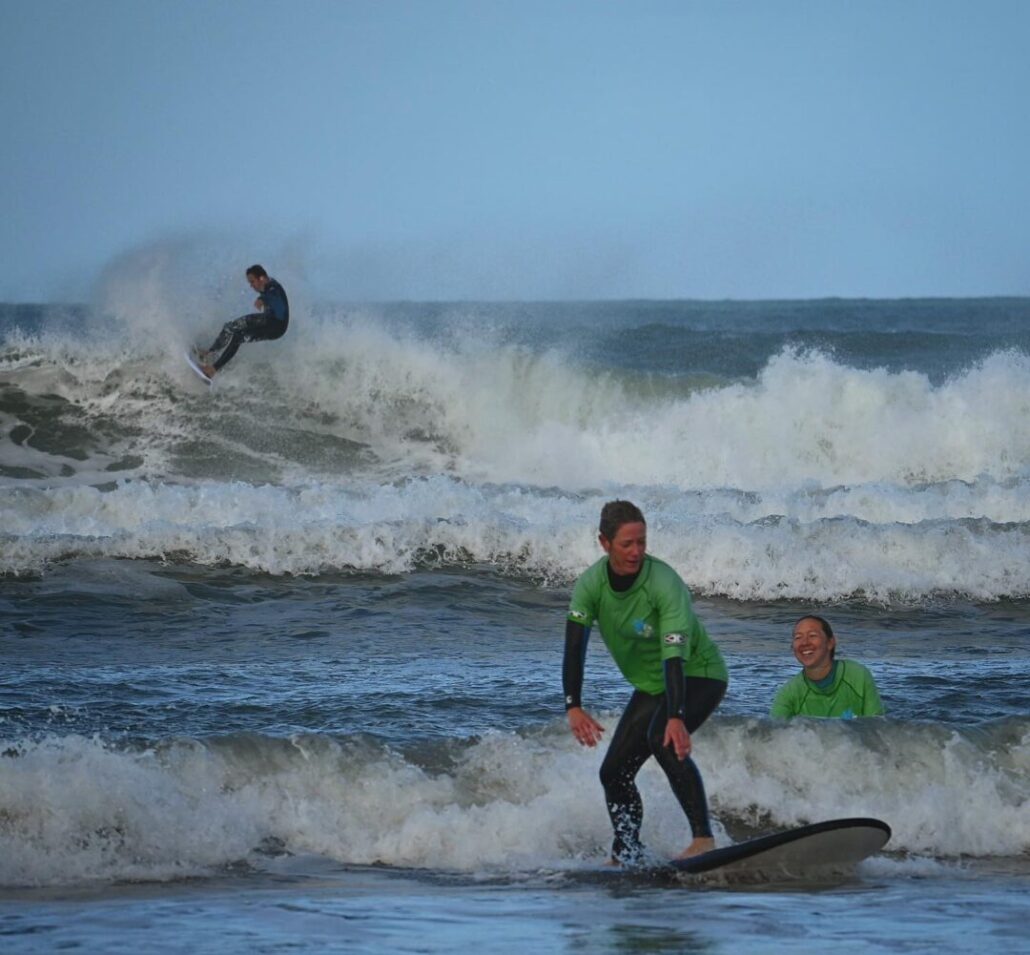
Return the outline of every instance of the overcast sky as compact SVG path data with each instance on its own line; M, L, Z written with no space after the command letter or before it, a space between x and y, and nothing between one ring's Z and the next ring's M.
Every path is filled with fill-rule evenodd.
M1030 5L1026 0L669 0L511 0L0 0L5 43L0 65L0 300L41 301L83 297L105 268L168 246L224 250L243 268L252 261L304 275L311 294L335 299L753 298L1030 295Z

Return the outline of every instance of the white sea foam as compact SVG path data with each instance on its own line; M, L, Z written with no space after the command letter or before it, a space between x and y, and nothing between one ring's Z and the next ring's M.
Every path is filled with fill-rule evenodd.
M596 774L600 753L577 748L562 729L550 728L525 736L495 733L470 743L446 771L425 768L379 746L312 735L280 740L257 736L165 743L156 748L125 750L83 737L56 737L5 745L9 753L0 759L0 885L76 883L95 879L171 879L244 860L259 861L262 850L315 853L351 864L374 863L467 871L517 871L603 857L611 835ZM725 824L752 821L770 829L843 816L875 816L893 826L890 851L946 858L962 855L1017 856L1030 848L1030 808L1019 795L1030 761L1029 736L979 746L976 738L938 727L897 724L800 723L784 726L746 719L715 720L696 739L696 755L706 778L720 842L726 842ZM649 763L639 777L646 808L644 836L656 856L682 849L686 825L659 770Z
M380 434L396 438L414 429L437 436L450 455L447 464L468 479L580 488L607 482L624 485L666 485L686 490L709 489L770 490L880 483L902 487L986 477L1002 482L1026 477L1030 451L1030 357L1018 352L1000 352L937 387L921 373L850 369L825 355L787 350L772 358L756 381L674 395L580 368L559 352L535 353L481 339L431 344L356 322L345 334L336 326L316 330L318 362L299 390L320 407L361 425L370 441Z
M1030 451L1030 356L1014 351L998 352L936 386L924 373L855 369L817 352L783 351L770 359L756 380L692 391L580 366L566 350L538 351L505 343L487 329L475 337L447 327L432 338L383 326L364 314L343 314L308 320L279 343L248 346L202 402L178 353L185 341L156 353L120 336L89 342L11 335L0 367L22 374L25 385L63 397L89 417L104 412L138 429L148 448L192 432L216 443L231 436L218 422L234 415L235 424L280 425L367 443L380 461L392 462L396 473L439 471L471 480L581 489L604 483L627 486L666 486L686 491L728 489L781 493L808 488L867 487L908 488L988 479L1000 484L1027 479ZM26 348L35 355L31 375L24 365Z
M1030 847L1030 806L1025 799L1025 780L1030 769L1030 735L1025 724L1007 729L1002 725L964 732L944 725L873 720L847 721L796 720L785 724L745 719L722 721L712 734L705 766L710 787L726 812L746 814L767 814L781 825L793 825L818 819L848 816L871 816L887 820L893 829L891 849L940 856L1018 855Z
M465 319L428 330L386 324L357 309L311 317L280 343L248 346L210 392L192 379L176 351L154 355L148 336L8 335L0 368L35 405L7 404L0 424L17 439L0 444L0 463L13 475L2 501L0 573L37 572L59 559L182 556L200 563L228 563L277 574L349 569L402 573L429 559L488 562L563 581L578 574L597 554L592 530L601 502L619 495L639 502L649 517L652 551L670 561L697 591L743 599L801 598L825 601L856 594L880 602L952 593L982 600L1030 595L1030 356L1001 351L936 385L923 373L854 369L823 354L785 350L770 359L756 380L700 389L635 374L588 370L568 351L512 345L497 328L470 335ZM148 314L136 285L133 298L113 308L124 316Z
M160 558L182 556L201 564L228 563L274 574L309 574L348 569L399 574L431 561L492 563L516 572L559 581L570 580L599 555L593 529L601 504L617 491L576 495L512 486L475 485L443 476L390 484L352 482L346 489L334 484L295 488L237 483L176 485L128 481L107 492L92 487L20 488L5 495L0 573L39 573L55 561L71 558ZM827 600L858 593L874 601L917 600L930 595L959 594L985 600L1030 593L1029 522L994 523L985 519L921 518L937 499L961 511L946 490L911 495L911 521L876 523L849 516L822 516L837 509L804 501L796 508L805 518L763 517L762 500L717 494L686 496L664 489L636 489L631 493L649 515L651 551L671 563L697 592L747 599L801 598ZM1010 511L1022 508L1022 500L1005 501L1006 492L989 483L980 497L965 487L962 494ZM901 493L893 498L894 509L904 509Z

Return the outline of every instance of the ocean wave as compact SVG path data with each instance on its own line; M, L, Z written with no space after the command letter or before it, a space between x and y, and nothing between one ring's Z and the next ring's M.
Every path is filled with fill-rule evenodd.
M97 558L158 559L240 567L272 574L310 575L344 571L403 573L425 566L487 564L508 573L566 584L599 556L594 527L603 502L626 488L576 494L515 486L473 485L452 478L432 477L386 484L316 485L300 488L244 484L175 484L127 481L103 491L93 487L16 488L5 495L0 574L43 574L54 562ZM828 494L744 495L725 492L689 495L667 488L629 489L649 517L649 550L672 564L697 593L747 600L802 599L824 602L855 596L879 603L923 600L935 596L961 596L983 601L1030 595L1030 518L1026 485L983 482L887 493L881 488L837 489Z
M570 342L542 347L510 342L508 334L459 322L429 331L385 326L363 312L312 319L281 343L249 346L208 392L181 361L187 330L163 328L165 351L130 337L113 342L9 332L0 355L0 425L18 437L0 458L12 478L28 470L49 481L80 471L87 482L121 463L133 476L264 480L299 483L345 474L453 474L474 482L517 483L579 491L599 484L672 486L684 490L774 491L878 484L904 488L955 481L1027 479L1030 456L1030 356L1018 349L996 351L937 382L921 371L852 366L831 354L785 346L765 360L756 376L729 380L713 369L687 368L672 377L587 363Z
M756 376L734 380L693 365L677 376L597 363L597 351L574 342L589 331L590 305L574 309L578 332L539 340L458 310L425 326L418 306L404 321L384 322L374 309L334 310L312 316L280 343L249 346L210 389L193 378L179 353L197 331L159 304L129 298L112 330L92 315L76 335L63 323L6 330L0 358L0 477L4 480L0 573L42 573L52 562L82 558L161 558L238 566L275 574L312 574L351 570L400 574L429 564L489 563L511 572L567 582L597 557L593 528L604 500L628 496L646 509L653 553L670 561L698 592L743 600L863 598L881 603L950 595L989 600L1030 595L1030 356L1018 349L998 350L941 378L924 371L852 366L836 356L784 346L763 362ZM609 315L598 335L632 335Z
M0 886L46 885L129 879L159 880L198 875L273 853L315 853L349 864L374 864L465 871L520 871L604 856L610 835L599 785L593 798L584 798L584 786L595 784L600 753L576 747L561 727L548 727L524 735L496 733L448 746L445 756L398 752L367 738L336 738L313 734L284 739L253 735L171 740L143 747L69 735L5 741L0 759ZM886 820L894 831L888 850L946 859L961 856L1017 856L1030 850L1030 813L1021 785L1030 766L1030 724L1013 719L967 730L881 720L777 723L742 718L714 719L697 737L696 756L705 775L721 843L730 842L727 828L774 829L829 818L869 815ZM683 847L685 823L657 766L647 764L639 777L647 812L643 835L654 853L670 855Z

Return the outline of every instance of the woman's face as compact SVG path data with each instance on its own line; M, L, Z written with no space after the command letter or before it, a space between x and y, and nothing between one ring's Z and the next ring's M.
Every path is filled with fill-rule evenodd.
M792 647L795 657L810 677L820 679L828 673L832 664L832 652L835 646L835 639L827 637L819 621L812 618L802 618L795 626L793 633Z
M630 522L620 526L611 540L599 534L599 541L609 557L609 562L613 572L621 576L632 575L639 571L646 551L646 525L642 522Z

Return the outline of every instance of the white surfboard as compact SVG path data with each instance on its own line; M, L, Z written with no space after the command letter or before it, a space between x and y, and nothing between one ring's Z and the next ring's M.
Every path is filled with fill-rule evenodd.
M738 844L716 849L691 858L673 860L669 863L678 872L693 873L719 872L734 873L746 872L798 876L824 869L851 866L880 850L891 837L891 829L885 822L871 818L848 818L822 822L764 836Z
M209 385L212 383L212 379L207 376L194 357L188 350L183 354L187 362L196 375Z

